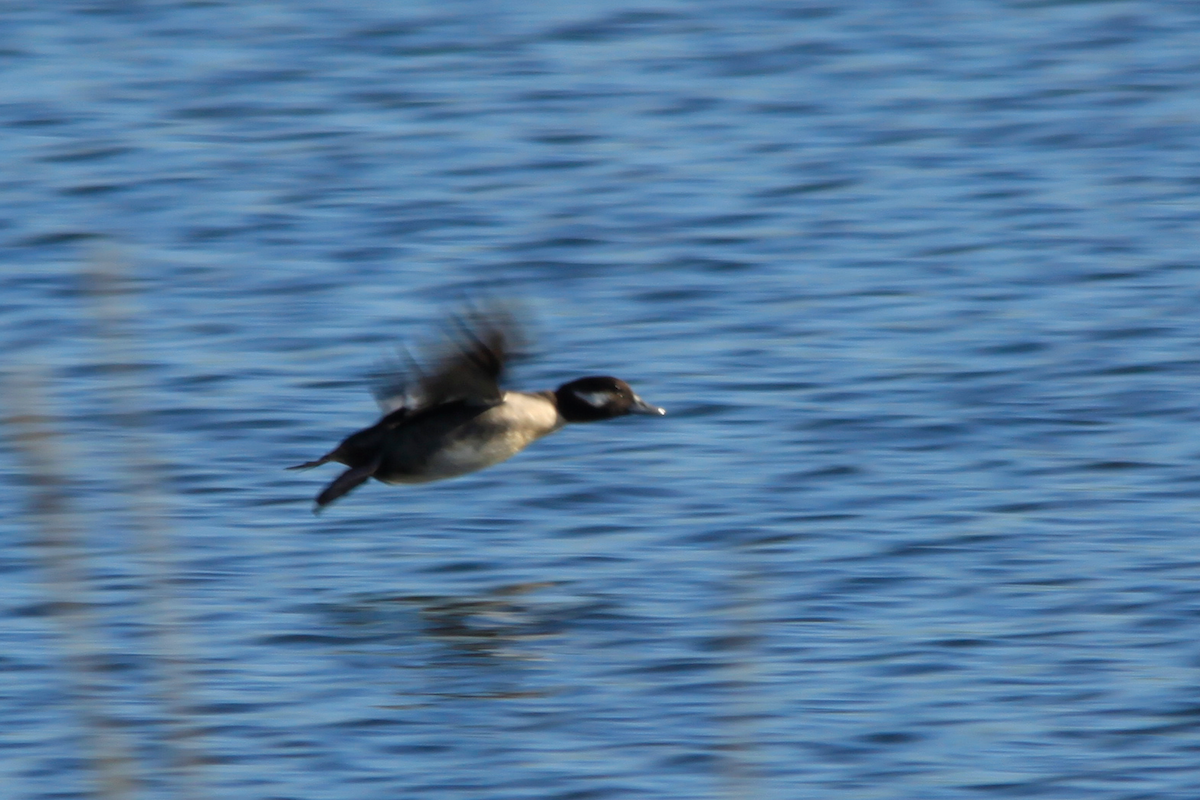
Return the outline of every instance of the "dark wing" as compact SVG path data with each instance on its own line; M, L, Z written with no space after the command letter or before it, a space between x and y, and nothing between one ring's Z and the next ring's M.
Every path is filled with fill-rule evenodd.
M431 366L423 368L406 352L372 376L372 391L382 410L402 419L422 410L453 402L463 402L469 405L490 406L501 401L500 382L506 363L525 341L523 329L510 307L493 304L485 307L469 307L449 321L445 344L429 359Z

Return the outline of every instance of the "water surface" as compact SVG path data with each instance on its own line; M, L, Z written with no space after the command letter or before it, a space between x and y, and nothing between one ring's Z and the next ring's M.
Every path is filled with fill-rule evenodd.
M1195 798L1199 741L1200 295L1196 258L1200 7L1188 2L664 3L647 4L308 3L9 4L4 25L1 332L7 372L41 369L71 508L85 541L87 647L106 655L91 689L143 797L281 798L663 798L1083 798ZM583 374L616 373L671 414L564 430L503 465L464 479L414 488L369 485L316 518L309 502L331 473L287 473L375 415L362 378L398 342L420 340L460 298L483 292L524 297L537 321L535 356L513 368L512 385L540 389ZM49 583L37 518L8 513L0 565L0 779L12 798L85 797L93 774L63 632L63 587ZM80 270L121 264L138 288L109 311ZM29 470L9 439L0 464L4 508L27 508ZM139 526L161 504L169 550L168 590Z

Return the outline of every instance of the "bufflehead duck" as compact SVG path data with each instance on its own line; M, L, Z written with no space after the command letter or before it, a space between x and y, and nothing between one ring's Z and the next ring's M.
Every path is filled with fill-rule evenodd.
M452 345L429 372L423 372L410 360L408 373L395 370L376 376L373 392L384 413L377 423L350 435L323 457L288 469L307 469L333 461L349 467L316 496L315 512L372 478L391 484L425 483L467 474L506 460L536 440L570 423L593 422L631 414L665 415L665 410L646 403L622 380L608 376L583 377L564 384L553 390L527 393L500 389L499 382L506 362L520 338L520 329L511 313L496 307L486 311L472 310L454 319Z

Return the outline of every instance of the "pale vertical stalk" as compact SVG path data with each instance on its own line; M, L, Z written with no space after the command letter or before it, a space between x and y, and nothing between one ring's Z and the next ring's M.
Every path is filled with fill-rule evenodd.
M767 711L760 695L762 682L756 666L760 660L755 650L762 637L762 625L758 600L755 593L756 581L762 576L746 565L728 578L727 600L723 616L729 632L726 637L728 644L726 673L732 686L732 695L726 708L725 742L720 763L721 797L727 800L762 800L766 796L761 773L761 753L756 745L760 734L756 722ZM739 552L739 560L748 562L752 554Z
M61 636L73 702L81 718L95 796L107 800L126 800L135 796L138 784L128 737L106 710L102 673L105 656L96 634L102 629L89 600L80 526L70 510L68 486L50 417L45 414L44 380L30 372L5 378L3 396L11 415L4 421L15 450L22 458L29 491L29 514L32 547L39 558L53 619Z
M189 672L191 648L186 640L184 621L171 585L177 573L177 564L170 537L161 482L165 466L153 456L153 448L139 421L141 411L135 403L138 387L130 366L139 362L129 334L131 314L125 301L129 290L114 257L95 258L85 279L94 302L98 341L107 378L106 399L121 430L123 464L136 550L145 568L146 619L157 651L154 655L158 693L166 719L168 763L175 795L183 800L199 800L204 796L201 766L204 762L190 708L194 705L194 686Z

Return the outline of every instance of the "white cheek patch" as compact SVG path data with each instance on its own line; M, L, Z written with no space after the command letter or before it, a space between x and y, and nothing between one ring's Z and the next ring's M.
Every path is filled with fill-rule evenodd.
M601 408L611 400L611 394L607 392L590 392L572 391L575 395L589 405L595 408Z

